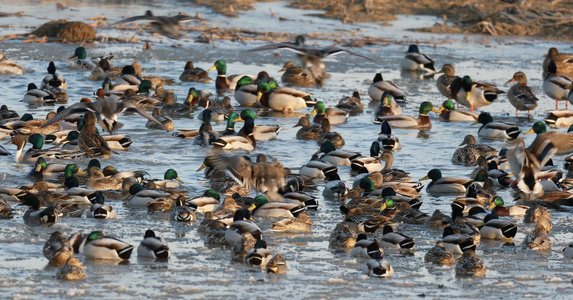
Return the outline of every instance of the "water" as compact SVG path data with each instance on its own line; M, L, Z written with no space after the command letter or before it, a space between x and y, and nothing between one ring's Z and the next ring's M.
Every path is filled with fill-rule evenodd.
M271 232L269 221L259 221L270 249L287 257L288 274L283 276L263 273L259 270L230 262L229 249L207 248L194 227L189 228L184 237L180 237L164 217L125 207L119 200L110 202L119 213L116 220L62 219L51 228L31 228L23 224L21 206L13 220L1 220L0 233L0 285L6 297L17 298L105 297L114 298L184 297L203 298L364 298L368 297L413 298L420 295L431 297L518 298L567 297L571 284L570 262L562 258L561 249L573 239L569 213L553 212L552 250L545 252L533 252L520 246L525 236L535 225L522 223L521 218L513 219L519 227L514 246L504 246L498 242L480 244L477 253L488 268L485 279L456 279L453 267L437 267L424 264L423 256L440 236L440 232L415 225L399 225L400 230L414 238L416 245L411 256L386 250L386 258L395 268L395 277L381 281L367 277L360 272L362 264L344 253L331 252L328 248L328 235L340 220L339 203L321 198L321 186L311 193L320 199L319 211L309 213L313 224L313 233L294 235ZM244 12L236 19L222 17L205 8L181 2L173 10L168 0L147 2L111 1L106 7L71 1L72 10L58 11L58 18L81 20L106 14L110 22L151 9L158 15L184 11L190 14L200 12L209 26L279 32L287 30L293 33L322 33L340 37L369 36L397 41L352 50L378 61L378 65L349 55L339 55L324 60L332 77L324 88L308 90L318 99L333 107L341 97L358 90L366 107L370 100L366 92L375 73L379 72L409 93L404 109L405 114L416 115L421 101L431 101L438 106L445 99L437 92L434 79L420 80L401 73L398 64L409 43L417 42L422 50L438 63L454 63L459 75L470 74L474 79L495 84L506 90L504 83L517 71L524 71L541 101L529 120L523 113L516 119L513 108L504 97L481 110L493 113L495 119L509 120L527 131L534 121L542 120L555 103L541 92L541 57L551 45L567 51L571 45L523 38L427 34L405 31L407 27L432 25L438 18L403 16L390 27L373 24L344 24L307 15L314 12L285 8L281 2L256 4L256 10ZM293 53L284 51L276 58L273 51L253 53L242 51L268 43L254 40L243 43L215 39L215 46L192 42L198 32L188 31L185 38L176 42L139 32L134 34L138 39L152 41L153 53L144 53L140 44L104 43L87 47L89 56L113 52L115 65L129 64L135 60L142 62L146 75L159 75L177 80L187 59L192 59L196 65L208 69L217 58L227 60L229 74L241 73L254 74L263 69L280 79L278 71L286 60L297 59ZM86 233L98 229L137 246L148 227L168 241L173 253L169 262L151 262L138 259L135 253L129 262L92 262L80 257L86 268L87 279L79 282L62 282L55 279L56 269L48 266L41 249L52 231L59 230L68 233L79 231ZM202 172L195 172L210 149L193 145L190 141L173 138L170 133L145 129L142 117L129 115L119 117L125 126L120 132L129 132L134 141L129 150L101 163L123 169L144 168L155 178L160 178L166 169L175 167L191 195L198 195L207 187ZM18 41L3 41L0 49L8 57L34 71L23 76L5 77L2 102L21 114L27 111L42 119L54 106L30 107L21 101L29 82L39 82L44 76L48 61L53 60L69 82L69 104L90 96L100 83L85 80L90 73L70 69L67 59L78 45L60 44L24 44ZM451 165L450 156L467 133L477 134L478 127L465 123L442 123L432 114L433 129L424 133L413 130L393 129L402 141L403 149L395 153L394 166L409 171L414 179L422 178L429 169L439 167L446 176L468 176L473 168ZM319 148L314 141L295 140L296 128L292 128L301 113L310 113L310 108L287 116L276 114L256 119L259 124L280 124L283 128L276 141L259 142L257 151L278 157L285 166L298 168ZM369 143L377 137L379 126L372 124L373 109L367 109L362 115L350 117L347 123L334 127L347 140L344 149L368 153ZM3 7L7 11L25 10L28 16L3 18L0 22L13 26L2 29L2 34L28 32L24 25L37 26L46 22L45 12L56 13L55 4L25 2ZM2 168L0 174L2 186L16 186L29 182L25 175L31 167L15 163L13 157L1 157ZM430 213L437 208L449 213L452 197L433 197L422 191L423 211ZM172 87L181 102L190 87L213 90L213 84L184 83ZM103 27L97 34L130 39L134 32ZM176 129L199 128L199 120L194 119L175 119ZM309 40L310 45L320 47L332 45L332 40ZM350 183L352 179L348 168L340 167L340 175ZM276 14L293 21L280 22L268 12L271 7ZM504 145L504 141L486 141L498 149ZM507 190L500 190L499 194L507 200L511 198ZM560 166L565 156L557 156L554 162ZM15 153L15 148L12 144L4 146ZM534 137L529 135L524 137L529 144ZM225 124L218 124L215 129L223 129Z

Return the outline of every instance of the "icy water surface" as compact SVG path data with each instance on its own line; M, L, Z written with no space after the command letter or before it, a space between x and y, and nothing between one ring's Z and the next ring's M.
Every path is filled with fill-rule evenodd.
M257 269L231 263L229 249L207 248L193 226L182 232L175 228L161 215L148 215L146 211L126 208L120 201L111 201L119 216L116 220L62 219L50 228L32 228L23 224L21 206L12 220L0 220L0 282L3 297L13 298L68 297L148 298L152 297L211 298L378 298L453 297L490 298L569 298L571 294L571 262L562 258L561 249L573 239L570 213L553 212L552 251L536 252L520 247L525 235L534 228L534 224L523 224L521 217L514 219L519 228L514 247L496 242L479 244L477 252L488 268L485 278L456 279L453 267L436 267L423 263L423 256L441 235L439 231L411 225L398 225L399 230L415 238L416 245L412 253L405 254L387 249L385 257L395 268L395 277L383 280L368 278L360 271L362 264L344 253L330 252L327 237L341 219L338 202L323 199L321 184L313 193L320 201L319 210L309 212L313 224L313 233L292 235L271 232L269 221L259 221L270 249L287 257L288 275L266 274ZM191 4L167 1L133 1L86 4L70 3L73 10L56 11L54 2L24 2L2 7L4 11L25 11L28 16L1 18L2 34L28 32L23 26L37 26L51 19L83 20L104 14L111 22L152 9L157 15L199 11L209 25L278 32L306 33L317 32L388 38L399 42L352 49L375 60L376 64L348 55L338 55L324 60L332 77L324 88L308 90L330 107L357 89L366 108L370 100L366 92L375 73L379 72L409 93L408 102L403 106L405 114L416 115L421 101L430 101L438 107L444 99L437 90L434 79L421 80L400 72L398 63L409 43L419 43L421 51L434 59L439 67L445 63L455 64L458 75L469 74L476 80L492 83L505 90L510 87L503 85L517 71L525 72L541 103L529 119L522 113L518 119L505 96L480 111L491 112L495 118L517 123L525 131L533 122L542 119L555 105L541 90L541 62L549 47L556 46L565 52L571 52L571 45L529 39L423 34L403 31L412 26L428 26L439 20L433 17L403 16L389 28L373 24L347 24L305 15L313 12L284 8L280 2L256 4L257 10L242 13L240 18L226 18ZM247 52L243 50L266 44L259 41L244 43L218 40L212 45L192 42L197 32L186 32L186 37L176 42L140 31L134 34L138 39L152 41L153 52L143 52L140 44L101 44L87 47L89 56L112 52L117 55L113 63L118 66L140 60L146 75L158 75L177 80L187 59L208 70L216 59L227 60L229 74L241 73L254 74L264 69L277 79L283 62L297 59L291 52ZM53 231L86 233L98 229L137 246L148 227L167 240L172 250L170 262L155 262L138 259L135 252L129 262L87 261L79 255L86 268L87 279L79 282L62 282L55 279L56 269L48 266L42 254L43 244ZM172 137L171 133L147 130L140 116L121 116L125 126L119 133L129 133L135 141L129 150L102 162L103 166L114 165L120 170L142 168L158 179L167 168L175 168L192 196L208 188L202 172L195 172L210 149L202 148L189 141ZM78 45L60 44L23 44L19 41L5 41L0 46L4 55L34 71L23 76L4 77L1 105L7 104L21 114L27 111L40 119L56 107L30 107L21 101L29 82L39 83L50 60L54 60L69 83L69 105L92 95L100 83L87 80L89 73L70 69L67 59ZM404 148L395 153L394 167L409 171L414 179L422 178L430 168L440 168L445 176L468 176L473 168L451 165L451 155L466 134L476 134L479 127L464 123L442 123L431 113L433 128L426 132L394 129ZM299 168L318 148L315 141L296 141L293 126L301 115L312 110L306 109L290 115L273 114L256 119L259 124L280 124L283 128L276 141L258 142L256 151L278 157L285 166ZM379 126L372 124L373 111L370 107L361 115L349 118L347 123L333 127L347 140L344 149L368 153L368 148L379 132ZM29 182L25 175L32 166L14 163L13 157L0 157L0 181L2 186L16 186ZM430 213L437 208L449 213L452 197L433 197L422 191L423 211ZM170 86L182 102L190 86L214 91L214 82L208 84L188 83ZM195 118L174 120L178 129L199 128L200 122ZM132 37L134 31L99 29L100 34L125 38ZM349 168L341 167L339 172L345 181L352 182ZM335 42L308 40L311 46L326 47ZM290 20L281 22L270 15L269 7L277 14ZM484 141L499 149L504 141ZM501 189L500 195L510 202L509 192ZM554 162L561 166L564 156L557 156ZM15 146L10 144L5 146L15 154ZM225 124L219 124L214 128L222 130ZM535 137L527 135L526 144Z

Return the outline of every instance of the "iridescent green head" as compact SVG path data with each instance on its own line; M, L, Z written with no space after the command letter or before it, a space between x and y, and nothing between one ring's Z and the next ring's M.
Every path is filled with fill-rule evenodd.
M69 141L73 141L78 139L79 137L79 132L75 130L73 130L69 132L66 138ZM85 121L83 121L83 119L80 119L81 120L84 122L84 127L85 125ZM79 122L79 120L78 119L78 124Z
M27 113L26 113L22 115L21 120L22 121L26 122L27 121L33 120L33 116L31 114Z
M139 86L138 92L148 94L150 90L153 90L153 86L150 80L142 80Z
M322 152L323 153L328 154L328 153L336 150L336 148L332 142L328 141L325 141L321 146L319 151L315 153L317 154Z
M203 123L207 123L207 124L211 122L211 110L209 109L205 109L201 112L202 116L202 119Z
M239 116L240 115L236 112L231 112L233 113L230 113L227 119L227 128L234 128L236 122L240 122L244 120Z
M422 102L419 109L419 114L422 115L426 115L431 111L437 111L433 106L431 102L427 101L423 102Z
M32 144L33 148L33 149L38 150L42 149L44 141L42 135L38 134L33 134L29 136L28 141Z
M254 203L249 210L253 210L255 208L253 207L259 208L268 203L268 199L264 196L262 195L260 195L256 197L255 196Z
M470 76L467 75L462 78L462 88L467 92L471 91L473 82Z
M381 206L381 210L388 209L395 209L395 203L392 197L386 197L385 196L383 205Z
M253 84L253 79L249 76L242 76L237 83L236 89L237 89L242 86L246 85Z
M380 143L377 141L373 141L370 148L370 156L373 157L378 157L378 155L382 152L380 147Z
M177 172L173 169L169 169L165 172L164 177L164 179L167 180L176 180L182 183L183 183L181 179L178 176Z
M373 181L369 178L368 179L367 177L360 180L359 187L365 191L363 192L367 192L368 193L373 191L374 189L374 185Z
M122 75L134 75L136 74L135 69L132 65L127 65L123 67L122 71Z
M455 105L453 101L448 99L449 100L447 100L442 103L442 107L448 110L453 111L455 110Z
M484 125L488 123L493 122L493 118L490 113L486 112L482 112L478 117L478 118L477 122L482 124Z
M129 193L132 195L136 195L139 192L144 190L144 186L143 185L139 183L134 183L136 184L132 184L129 189Z
M188 92L188 94L184 104L190 106L194 106L198 105L199 99L199 95L197 90L193 87L191 87Z
M220 196L219 193L211 189L207 190L203 193L204 198L205 197L209 197L213 198L217 200L220 200Z
M257 118L256 117L255 113L251 110L250 109L246 109L242 111L240 115L243 120L245 120L249 118L253 119Z
M326 110L325 106L323 102L317 102L315 106L314 105L313 113L310 114L313 115L311 114L316 113L318 115L324 115Z
M423 180L427 179L431 179L433 181L440 180L438 179L442 178L442 174L440 170L438 169L430 169L432 170L428 171L427 176L422 179Z
M264 82L260 82L257 86L257 91L262 94L270 93L272 90L272 88L268 83Z
M505 205L504 201L500 196L496 196L493 200L491 204L488 209L490 209L490 210L496 206L503 206Z
M83 47L77 47L74 52L74 56L71 57L71 58L86 59L87 55L86 49Z
M65 178L72 177L73 175L81 171L80 170L79 167L75 164L69 164L65 166L64 172ZM85 173L84 174L86 173L82 171L81 173Z
M47 164L44 158L39 156L35 164L34 171L36 172L40 172L45 169L46 169L47 165Z
M534 132L537 134L539 134L547 132L547 128L545 123L542 121L538 121L533 124L531 129L524 134L528 134Z
M212 68L209 69L209 71L217 69L218 75L226 75L226 72L227 68L226 63L222 60L217 60L214 64Z
M393 97L389 92L385 91L383 93L381 97L381 104L385 107L390 107L392 103Z
M88 242L91 241L96 240L102 238L106 237L105 236L101 231L94 231L89 234L87 238Z
M487 170L483 169L481 169L481 171L480 169L476 175L475 180L476 181L481 182L485 182L488 178L488 174Z
M103 175L107 177L112 176L119 173L119 171L113 166L106 166L102 171Z

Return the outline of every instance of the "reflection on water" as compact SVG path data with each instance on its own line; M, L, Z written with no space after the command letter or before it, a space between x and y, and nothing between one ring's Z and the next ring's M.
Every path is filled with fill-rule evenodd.
M328 250L329 233L341 219L338 202L322 198L322 183L311 192L320 202L319 210L309 213L314 224L312 233L297 235L272 232L269 220L258 220L271 250L286 256L288 267L287 275L268 275L258 269L231 263L229 249L207 246L196 229L197 222L188 227L171 225L163 216L125 207L121 201L109 201L119 213L116 220L62 219L51 228L30 228L24 225L21 217L25 209L17 208L15 219L0 221L1 286L12 297L104 297L115 298L182 297L261 298L265 297L302 298L354 298L379 297L410 298L423 295L435 298L462 297L498 298L500 287L510 291L512 296L540 298L560 294L570 287L570 262L562 260L561 249L573 240L571 216L563 212L553 213L552 251L534 252L521 246L526 234L534 228L534 224L523 224L520 218L514 218L519 230L513 245L482 241L477 252L488 268L485 279L456 278L454 268L431 266L424 263L423 256L440 236L440 232L415 225L399 224L399 230L414 238L416 245L412 252L386 251L385 257L395 268L395 277L382 281L364 276L361 271L362 264L343 252ZM293 27L294 32L314 31L357 30L359 35L386 36L402 39L404 34L421 41L421 49L439 63L453 63L460 75L470 74L478 80L496 84L502 89L508 89L503 84L518 70L524 71L541 101L529 120L523 115L516 119L512 108L505 97L484 108L498 119L514 122L524 130L543 117L555 104L541 92L541 57L551 45L522 39L508 46L493 37L485 46L462 37L411 33L375 24L347 24L296 15L297 23L308 25ZM272 51L252 53L242 50L265 44L259 41L240 43L221 40L215 45L193 43L194 32L188 32L178 47L169 47L174 43L139 31L135 36L153 43L153 53L143 52L140 44L104 44L88 46L88 56L112 52L117 55L114 64L119 65L140 61L146 74L178 79L186 60L207 70L218 58L228 61L228 74L243 73L254 74L266 69L272 77L281 78L277 71L286 60L296 60L295 54L282 51L277 58ZM404 113L417 116L420 102L431 101L436 105L444 100L435 87L435 78L423 79L400 71L398 63L410 40L403 43L372 46L354 50L377 61L377 65L349 56L339 55L325 60L332 77L324 88L307 90L329 107L358 89L365 105L370 100L366 92L374 74L380 72L410 94L403 107ZM167 240L173 254L168 263L137 259L136 252L130 261L81 261L86 267L86 281L72 284L55 280L56 269L47 266L41 248L53 230L60 230L67 234L100 230L137 246L148 228ZM103 162L103 166L114 165L120 170L143 168L154 178L160 178L166 169L174 167L191 195L199 194L208 186L202 172L195 172L211 149L198 147L190 141L172 137L170 133L144 129L144 119L137 115L121 116L125 126L120 132L129 132L134 142L128 152L122 152ZM99 82L87 81L88 72L71 70L67 60L77 45L61 44L23 44L19 41L6 41L0 47L7 56L35 72L6 78L1 102L21 113L29 111L37 118L43 118L54 106L31 107L20 101L29 82L39 82L44 76L48 61L53 60L69 82L69 105L84 97L91 97ZM467 133L476 134L479 127L464 123L442 123L431 113L433 125L430 131L392 130L400 139L404 149L395 153L394 167L409 171L413 179L422 178L430 168L440 168L445 176L468 176L472 168L451 165L450 156ZM82 19L107 14L110 22L153 8L158 14L200 11L209 25L244 27L256 30L285 30L286 26L267 15L269 6L279 15L299 13L295 10L277 7L276 2L257 5L257 10L245 13L239 20L225 18L183 2L174 9L169 0L159 6L155 1L110 1L109 9L80 2L68 4L75 9L60 12L61 18ZM257 143L258 150L278 158L284 165L295 169L303 165L318 148L316 141L299 141L294 138L298 128L292 127L301 115L311 113L310 108L288 115L270 112L256 119L259 124L278 124L283 127L277 140ZM375 106L369 106L363 114L349 118L348 123L332 127L347 140L344 149L366 153L372 140L377 138L380 127L372 123ZM52 3L23 2L3 9L24 10L31 16L2 18L0 23L19 25L2 32L24 32L23 24L38 26L47 20L34 17L38 11L56 11ZM25 175L31 166L15 164L13 157L0 157L2 185L15 186L29 182ZM449 213L451 197L435 198L422 191L423 211L430 213L437 208ZM170 87L182 102L190 87L213 90L213 83L184 83ZM196 118L174 120L176 128L187 129L200 127ZM125 37L132 36L133 32L102 28L100 34ZM351 184L350 168L340 167L341 178ZM314 46L328 46L330 41L308 41ZM498 149L504 146L504 141L486 141ZM511 197L506 189L499 194L509 201ZM557 156L554 163L559 166L565 156ZM14 153L16 148L12 144L4 146ZM449 41L434 47L432 41ZM222 130L225 124L219 123L214 128ZM526 136L526 144L535 137ZM84 167L88 160L79 162Z

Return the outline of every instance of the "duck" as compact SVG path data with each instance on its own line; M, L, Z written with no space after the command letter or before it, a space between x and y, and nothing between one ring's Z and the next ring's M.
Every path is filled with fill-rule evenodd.
M453 122L464 122L468 121L475 122L478 118L478 114L474 112L455 110L455 106L453 101L448 99L443 102L441 107L438 111L440 112L440 120L444 121Z
M217 60L214 64L208 71L217 70L218 75L215 82L215 86L217 91L224 90L235 90L238 81L245 75L241 74L232 75L228 76L226 75L227 67L226 63L222 60ZM251 77L251 79L255 80L256 76L246 75Z
M423 130L429 130L431 127L431 122L428 116L429 111L433 111L439 113L437 109L433 107L432 103L428 101L420 103L419 114L418 118L407 115L384 116L376 118L375 123L386 121L394 128L414 129Z
M362 102L361 104L361 99L360 94L358 91L354 91L350 97L346 96L339 100L338 105L337 103L336 108L338 108L348 112L350 116L351 115L357 115L363 112L364 108Z
M381 244L383 248L394 248L409 249L413 248L414 244L414 240L410 237L398 232L394 232L391 225L385 225L383 228L383 233L382 237Z
M543 62L543 73L542 75L544 79L549 73L548 66L552 60L555 63L558 71L556 74L565 76L571 78L573 77L573 54L567 53L560 53L558 49L552 46L548 51Z
M552 127L567 127L573 125L573 111L565 110L555 110L553 111L549 111L548 115L545 119L546 124L547 124Z
M303 109L315 105L317 102L311 98L311 94L295 89L287 87L277 87L273 89L267 82L260 82L257 86L258 93L257 97L257 101L264 107L287 114L287 113ZM269 94L265 99L263 94Z
M31 104L52 104L57 102L56 95L48 90L44 89L40 89L33 83L29 83L27 87L27 91L22 101Z
M299 171L299 174L320 180L324 179L333 180L340 180L338 173L338 167L328 162L320 161L318 156L316 153L311 159L311 160L301 167Z
M170 220L172 220L178 222L192 222L196 220L197 219L196 214L196 210L193 209L185 204L185 198L180 196L176 199L175 203L175 207L172 211L170 215Z
M357 235L357 231L351 228L351 223L347 222L339 222L331 233L329 237L329 249L343 249L352 248L355 246Z
M276 139L278 134L282 130L282 126L276 125L255 125L253 131L253 135L255 140L262 141L266 141ZM243 121L250 118L255 121L255 113L250 109L246 109L240 112L240 116ZM245 136L244 130L241 129L238 134L244 136Z
M207 71L203 69L198 67L194 67L194 65L192 61L187 61L184 67L184 72L180 75L179 80L182 82L208 82L211 80L209 76Z
M434 66L434 61L426 55L420 53L417 45L413 44L409 46L409 47L404 58L401 59L400 64L401 68L405 71L413 71L422 72L426 76L432 75L436 73Z
M84 114L84 120L86 121L86 125L81 129L78 140L79 144L81 150L85 152L88 157L98 156L109 157L111 156L112 151L106 141L99 135L95 126L97 121L94 112L89 111Z
M87 50L83 47L78 47L74 50L74 54L68 59L76 59L72 61L72 67L88 70L93 70L99 67L99 63L102 59L111 60L114 56L113 54L97 57L87 58Z
M287 270L287 267L286 260L282 254L277 254L272 258L271 258L267 264L266 269L267 273L286 274Z
M191 16L180 14L173 16L154 16L151 10L147 10L145 14L140 16L135 16L124 19L113 24L110 26L116 26L125 23L141 21L149 22L153 30L161 35L168 37L168 38L177 40L181 38L181 32L179 22L183 22L191 20L196 20L201 19L195 16Z
M258 93L257 85L253 79L249 76L242 76L238 81L235 88L234 97L237 102L242 106L253 107L258 107L261 105L257 99Z
M133 67L135 71L135 75L141 78L142 79L142 83L146 80L150 82L152 86L165 85L172 85L176 83L174 80L158 76L143 76L142 73L142 67L140 63L136 61L137 62L133 62L131 66Z
M552 144L556 150L555 154L559 154L568 153L573 151L573 135L568 133L547 132L547 128L545 123L541 121L538 121L533 124L531 129L524 134L536 133L536 137L529 147L526 149L537 155L541 153L548 142Z
M96 194L96 202L92 204L92 205L87 213L87 218L106 219L116 219L117 213L110 204L104 204L105 200L103 192L99 191Z
M245 136L233 136L235 135L227 136L222 136L215 139L211 139L210 143L214 146L219 148L223 150L233 150L242 149L249 152L255 150L256 146L256 140L253 135L254 125L254 121L251 117L245 121L243 128Z
M385 150L390 150L395 151L401 149L402 147L398 137L394 135L392 135L392 132L390 124L386 121L382 121L381 124L381 130L377 139L377 140L381 145L384 151Z
M475 249L476 247L475 241L473 237L467 234L463 233L455 233L454 229L450 226L444 227L442 238L442 242L444 246L450 253L457 254L463 254L464 251L470 249Z
M447 226L453 221L451 217L443 213L438 209L437 208L427 220L426 220L424 225L428 227L435 228L443 228Z
M570 259L573 258L573 243L570 243L562 250L564 258Z
M458 146L465 146L463 147L457 148L452 156L452 163L457 164L463 164L476 165L479 157L481 156L485 157L497 154L497 150L494 148L484 144L478 144L474 136L470 134L465 136L463 142Z
M304 87L313 87L318 86L310 71L307 70L301 67L296 66L295 62L289 61L284 63L283 68L277 72L284 72L281 78L281 82L287 86Z
M556 100L556 110L559 110L558 104L560 100L565 100L566 104L566 108L568 111L568 98L571 88L567 87L573 84L573 80L566 76L557 74L558 70L555 61L550 61L547 66L548 74L544 78L542 88L545 94L552 99Z
M490 113L486 112L481 112L477 120L472 125L476 124L481 123L482 125L478 131L478 136L486 138L493 138L516 139L521 132L521 130L516 126L505 123L498 122L494 122L492 117Z
M211 212L218 208L221 205L219 193L211 189L204 192L201 196L194 197L187 202L187 205L192 209L198 212L203 214L207 212Z
M298 121L293 127L301 127L296 134L296 138L299 140L317 140L323 132L320 126L315 125L311 124L309 117L305 115L301 117Z
M7 219L12 218L13 214L13 210L11 206L7 200L3 198L1 199L0 200L0 219Z
M519 110L527 110L529 117L529 112L537 107L539 99L535 96L535 92L531 87L527 86L527 78L525 73L521 72L515 72L511 80L507 81L506 84L516 82L518 83L514 85L508 90L507 95L509 101L516 109L516 118Z
M60 266L66 263L70 257L74 256L74 251L70 242L61 232L56 231L51 234L49 238L44 245L43 250L43 254L49 261L51 265Z
M526 212L529 208L528 206L520 205L505 206L505 204L502 198L497 195L493 200L491 204L488 208L488 210L491 210L491 213L498 216L524 216Z
M367 261L363 268L363 272L368 276L372 277L385 278L392 277L394 274L394 269L387 260L383 259L381 253L375 253L371 259Z
M523 241L524 246L528 247L535 251L542 250L547 250L551 249L552 243L548 235L551 230L553 226L550 219L544 218L540 218L537 223L535 229L526 236L524 242Z
M314 154L324 153L319 159L322 161L327 162L333 165L342 166L351 166L351 162L352 160L361 156L361 154L357 152L350 152L342 150L337 150L335 146L331 142L327 141L320 146L320 150L319 150Z
M374 63L374 61L367 57L355 52L335 47L329 47L321 49L314 49L306 47L305 43L306 39L304 35L298 35L296 38L294 43L280 43L267 45L248 50L251 51L257 51L281 49L285 49L297 53L301 61L305 66L305 70L309 72L311 76L315 81L317 87L321 87L326 79L330 77L326 70L325 66L322 59L333 55L344 53L354 55L368 60Z
M340 148L344 146L345 142L344 138L337 132L331 131L331 128L329 119L325 118L322 120L321 129L321 133L317 140L316 140L318 145L320 145L320 146L326 142L329 142L333 144L336 148Z
M43 209L40 209L40 201L37 196L31 193L27 193L19 198L22 203L18 205L25 205L30 207L23 215L24 223L29 226L38 226L45 225L50 226L56 223L59 217L60 212L53 205Z
M137 249L138 257L144 258L159 259L168 259L170 256L170 249L165 240L161 237L157 237L154 231L149 229L145 232L144 237Z
M257 240L262 238L262 232L258 226L254 222L250 220L250 211L246 209L241 209L236 211L233 217L233 223L226 229L225 234L225 240L229 245L233 245L241 241L243 234L248 233L252 235Z
M310 232L313 224L306 213L303 212L298 214L298 217L294 218L284 218L276 222L272 223L272 230L278 232Z
M382 94L380 102L375 113L376 117L383 116L397 115L401 115L402 114L402 110L400 106L398 104L393 98L393 97L388 91L384 91Z
M538 220L542 218L546 218L550 220L552 215L548 208L540 205L531 205L527 210L524 217L524 223L537 223Z
M504 91L500 90L494 85L477 82L472 81L471 77L466 75L460 79L455 80L451 83L450 87L452 94L455 98L454 98L458 103L470 108L472 112L477 108L489 105L497 98L499 93L505 93Z
M168 132L174 130L175 126L171 118L163 115L159 107L155 107L153 110L152 115L155 119L161 123L162 125L157 124L153 121L149 120L146 123L146 128L151 129L164 130Z
M148 204L154 201L165 198L174 198L172 194L163 191L152 189L145 189L143 185L138 183L130 185L129 192L130 196L131 195L128 199L128 207L139 208L137 207L147 208Z
M62 280L82 280L86 278L85 273L83 269L85 268L76 257L70 257L62 267L58 271L55 278Z
M63 75L57 73L57 70L55 64L51 61L47 69L48 73L48 75L47 75L43 78L41 88L44 89L44 88L48 89L51 87L60 88L58 89L64 90L68 89L68 85Z
M441 70L435 74L443 73L436 81L437 86L440 93L448 99L455 99L456 97L452 93L451 85L454 81L458 82L462 80L460 77L455 75L455 69L453 65L449 64L444 64Z
M481 237L482 239L505 240L513 240L518 229L516 225L507 220L500 219L495 215L489 214L484 218L484 222L479 226L480 230Z
M368 240L365 233L361 233L357 236L354 248L349 252L352 257L364 259L371 259L375 254L379 254L383 255L384 251L381 245L376 239L372 240Z
M311 116L315 115L312 122L321 124L323 119L328 119L330 124L333 125L344 123L348 117L349 113L341 109L335 108L325 108L324 102L318 101L314 106L313 110L310 115Z
M1 51L0 53L0 75L23 75L25 71L24 67L12 61L5 57Z
M64 119L71 114L90 111L94 114L97 119L99 125L106 131L111 134L123 127L123 123L118 122L119 114L128 111L137 113L146 118L158 124L162 124L160 122L140 108L129 102L121 102L110 99L101 99L94 102L81 102L74 104L59 112L42 126L45 127L60 121Z
M381 163L381 159L379 156L382 152L379 141L375 141L371 143L370 152L370 157L358 157L351 160L351 169L356 171L360 171L364 170L367 173L378 172L382 170L383 166Z
M258 195L260 196L255 197L255 201L249 209L251 211L251 215L256 217L285 218L292 218L296 217L300 213L307 209L305 206L297 203L275 202L269 202L267 198L262 195Z
M85 237L80 248L85 257L89 259L108 260L128 260L130 257L134 247L131 245L114 237L107 236L100 231L94 231Z
M424 259L426 263L431 263L437 265L451 265L455 263L455 259L454 255L445 248L443 241L438 240L435 245L435 246L429 249L425 254Z
M267 247L267 243L264 240L260 239L256 241L255 246L247 252L247 254L245 257L245 264L252 266L258 266L262 268L265 268L272 257L271 252Z
M419 180L425 180L430 179L433 181L427 185L426 190L428 193L435 194L465 194L467 188L474 180L468 178L450 177L442 177L442 172L438 169L431 169L426 176Z
M96 167L90 167L88 170L89 178L86 184L87 187L96 190L122 190L122 185L123 179L119 178L110 177L106 177L101 170Z
M405 102L407 94L404 92L396 85L391 81L385 81L383 78L381 73L376 73L375 78L374 76L373 82L368 89L368 93L373 101L381 101L384 90L385 91L389 92L395 101L401 102Z
M487 269L482 260L475 254L475 250L468 249L464 252L461 258L457 261L455 269L456 271L456 276L461 277L484 277Z
M135 68L131 65L125 65L121 71L121 75L115 79L115 84L111 85L111 81L107 76L102 84L102 88L107 92L111 94L120 94L124 93L129 90L134 92L138 90L142 80L142 78L136 74Z

